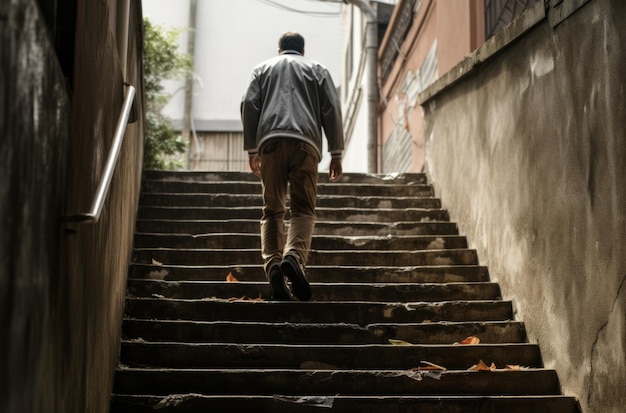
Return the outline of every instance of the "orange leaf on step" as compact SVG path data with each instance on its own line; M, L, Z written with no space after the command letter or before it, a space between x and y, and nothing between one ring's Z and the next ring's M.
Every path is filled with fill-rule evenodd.
M489 366L486 365L483 361L484 360L480 360L478 364L471 367L467 370L478 371L492 371L496 370L496 367L494 363L493 363Z
M229 272L229 273L226 278L226 281L229 282L238 282L238 279L233 276L232 273Z
M460 342L460 344L465 345L473 345L478 344L480 343L480 339L478 337L474 336L470 336Z
M422 364L426 364L426 366L420 366L413 370L421 371L436 370L444 371L448 370L444 367L427 361L421 361Z
M247 301L260 302L265 300L262 297L261 293L258 294L260 295L256 298L252 298L254 297L247 298L244 296L243 298Z

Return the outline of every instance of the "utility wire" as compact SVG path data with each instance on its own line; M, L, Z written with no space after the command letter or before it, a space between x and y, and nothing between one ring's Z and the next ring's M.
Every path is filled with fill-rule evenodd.
M256 0L260 2L273 7L287 11L292 12L298 13L314 17L339 17L342 13L339 11L333 12L311 11L301 10L290 7L278 2L274 0Z

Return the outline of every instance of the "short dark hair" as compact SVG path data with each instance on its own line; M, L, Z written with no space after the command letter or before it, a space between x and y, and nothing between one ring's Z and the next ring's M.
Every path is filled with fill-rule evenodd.
M280 51L292 50L296 51L300 53L304 53L304 49L305 41L302 35L296 32L286 32L281 35L278 43Z

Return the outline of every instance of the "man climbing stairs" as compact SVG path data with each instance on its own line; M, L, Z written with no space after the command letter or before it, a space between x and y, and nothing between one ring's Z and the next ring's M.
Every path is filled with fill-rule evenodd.
M147 171L144 178L136 230L134 259L130 268L120 361L115 381L111 412L302 412L324 408L342 412L579 412L577 400L562 395L556 371L544 368L538 346L527 342L523 323L515 321L511 302L502 299L498 285L489 281L489 275L445 211L422 173L381 176L345 174L340 184L319 183L318 218L307 272L313 294L311 302L273 301L261 266L259 228L262 201L260 184L252 173L164 172Z

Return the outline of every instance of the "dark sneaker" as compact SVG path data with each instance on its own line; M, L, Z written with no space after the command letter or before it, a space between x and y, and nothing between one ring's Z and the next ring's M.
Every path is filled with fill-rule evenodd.
M272 295L272 299L277 300L290 300L291 296L286 281L286 279L278 265L275 265L270 271L269 278Z
M286 255L280 265L282 272L291 282L292 289L295 296L302 301L308 301L311 297L311 289L302 267L296 259L296 258L290 255Z

